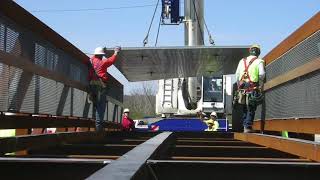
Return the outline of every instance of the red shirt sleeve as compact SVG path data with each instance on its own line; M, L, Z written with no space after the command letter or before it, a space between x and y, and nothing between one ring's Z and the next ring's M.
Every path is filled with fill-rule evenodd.
M112 56L104 60L102 61L104 61L104 65L107 67L108 67L115 63L116 59L117 59L117 55L113 54Z

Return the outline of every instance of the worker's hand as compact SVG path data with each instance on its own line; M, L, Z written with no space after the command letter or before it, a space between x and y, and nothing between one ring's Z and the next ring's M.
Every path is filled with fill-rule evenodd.
M116 54L116 55L121 51L121 47L120 46L116 46L114 49L114 54Z

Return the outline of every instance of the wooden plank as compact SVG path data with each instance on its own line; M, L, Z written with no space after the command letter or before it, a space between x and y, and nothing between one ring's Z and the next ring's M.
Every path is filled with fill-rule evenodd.
M257 144L278 150L299 156L305 158L320 162L320 144L312 141L301 140L292 138L284 138L276 136L259 134L253 133L235 133L233 138L240 140Z
M267 131L286 131L298 133L313 134L320 134L320 118L312 118L306 119L308 118L304 118L302 119L270 119L265 121L264 130ZM261 124L262 123L259 119L259 121L254 121L253 125L253 129L256 130L260 130Z
M292 80L310 73L320 69L320 57L312 61L305 64L290 71L280 75L268 81L264 86L264 91L266 91L270 90L270 89L287 82Z
M95 173L88 178L90 180L98 179L121 180L133 179L135 175L139 174L139 172L143 167L146 161L156 153L160 149L162 145L169 141L169 136L173 133L169 132L163 132L141 144L124 155L119 158L119 159L114 161L107 166L106 166Z
M288 51L302 41L307 38L311 35L316 32L320 29L320 14L319 12L315 15L294 32L288 37L284 40L266 55L263 59L265 60L266 64L270 64L271 62L275 60Z

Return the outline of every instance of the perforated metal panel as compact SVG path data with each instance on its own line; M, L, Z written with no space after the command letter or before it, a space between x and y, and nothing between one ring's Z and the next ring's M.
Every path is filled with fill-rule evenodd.
M23 100L18 97L20 96L17 96L18 90L18 88L19 82L21 78L22 70L14 67L9 67L9 87L8 91L9 98L8 103L9 101L8 108L12 111L19 111L19 104L17 104Z
M18 42L19 33L20 32L18 32L14 29L7 27L6 30L6 52L9 53L13 54L17 56L21 54L21 49L20 45L21 45L19 41Z
M7 63L1 60L0 67L0 111L7 111L10 109L14 111L44 114L86 117L94 118L94 110L92 104L86 104L86 99L87 93L78 89L66 85L46 77L40 76L35 72L24 71L24 66L9 66L1 63ZM47 40L47 37L42 37L26 28L20 26L0 12L0 51L4 52L11 56L22 57L22 59L32 62L36 65L63 76L71 80L81 82L84 86L88 85L88 67L76 56L63 50L65 48L57 47ZM109 95L122 102L123 86L111 76L111 92Z
M265 96L266 106L266 119L282 119L299 118L320 117L320 72L319 70L304 76L278 86L266 92ZM298 67L319 57L320 57L320 51L318 47L320 42L320 31L318 31L311 36L303 41L266 67L267 81ZM261 107L258 107L256 115L256 119L261 119Z
M0 77L1 81L0 86L0 111L7 111L8 107L8 103L9 83L9 67L7 65L0 63Z
M0 50L3 51L5 50L5 28L4 24L1 24L0 22Z
M40 77L40 83L39 106L39 111L40 113L49 114L56 114L57 106L58 102L56 94L57 90L57 85L56 81L51 80L43 77Z
M318 31L305 40L279 58L268 65L266 67L266 77L267 81L270 80L279 75L289 71L302 65L310 61L311 61L317 57L319 57L320 51L319 53L318 43L320 43L320 31Z
M85 103L86 101L85 93L84 92L77 89L73 89L73 116L82 117L83 117Z
M22 105L20 110L21 112L34 113L36 109L39 109L39 104L35 102L36 100L36 91L35 93L36 88L36 84L35 82L36 76L32 76L30 82L28 83L28 87L26 88L26 92L24 97L23 100ZM36 106L38 107L35 107Z

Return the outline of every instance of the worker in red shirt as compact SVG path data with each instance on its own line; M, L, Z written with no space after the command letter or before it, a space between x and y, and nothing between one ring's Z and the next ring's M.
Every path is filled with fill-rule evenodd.
M129 109L124 109L122 121L122 129L125 131L134 131L135 127L134 121L129 117L129 113L130 113Z
M89 101L92 101L94 106L96 110L96 131L102 131L104 130L103 126L104 116L106 108L106 94L110 86L107 82L108 81L107 70L108 67L115 63L117 56L121 49L119 46L114 49L114 53L111 57L107 58L102 58L105 56L106 48L101 47L97 47L94 52L94 56L90 59L90 63L91 65L89 69L89 95L88 97Z

